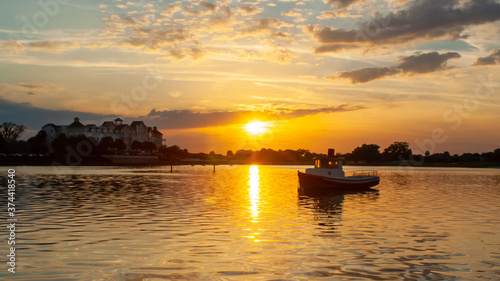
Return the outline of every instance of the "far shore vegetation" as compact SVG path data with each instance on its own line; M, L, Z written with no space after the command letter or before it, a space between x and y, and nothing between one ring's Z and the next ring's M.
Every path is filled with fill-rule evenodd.
M299 165L312 165L314 157L326 157L325 153L315 153L305 149L297 149L275 150L271 149L227 151L225 155L213 152L207 153L192 153L176 145L156 147L154 143L136 141L127 146L123 140L119 139L114 140L110 137L106 137L98 141L83 136L67 137L63 134L47 144L45 131L41 130L34 136L25 141L19 139L26 127L9 122L0 125L0 165L53 165L57 163L61 165L112 165L108 157L112 155L118 155L132 157L153 157L157 159L156 164L176 165L187 164L253 164L276 165L292 164ZM467 153L451 155L447 150L442 153L431 153L427 150L424 155L417 155L413 154L408 142L397 141L381 151L381 146L374 144L363 144L355 148L352 152L343 154L337 153L338 157L344 158L345 165L392 166L455 167L500 167L500 147L491 152L479 153Z

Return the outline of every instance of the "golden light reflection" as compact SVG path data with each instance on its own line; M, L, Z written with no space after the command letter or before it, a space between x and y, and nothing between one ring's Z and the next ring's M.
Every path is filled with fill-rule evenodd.
M260 191L260 185L259 166L257 165L253 165L249 167L249 179L248 183L249 187L250 209L252 217L252 222L258 222L259 211Z

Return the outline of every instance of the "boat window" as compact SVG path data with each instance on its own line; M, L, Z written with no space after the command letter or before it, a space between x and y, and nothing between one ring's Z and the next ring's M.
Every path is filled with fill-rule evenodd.
M334 169L338 168L338 162L336 161L330 161L327 159L316 159L315 162L315 167L318 168L325 168Z

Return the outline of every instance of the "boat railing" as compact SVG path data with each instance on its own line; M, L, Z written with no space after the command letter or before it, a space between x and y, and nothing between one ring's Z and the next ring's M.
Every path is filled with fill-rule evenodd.
M378 176L378 175L377 171L354 171L345 173L346 178L347 177L354 176Z

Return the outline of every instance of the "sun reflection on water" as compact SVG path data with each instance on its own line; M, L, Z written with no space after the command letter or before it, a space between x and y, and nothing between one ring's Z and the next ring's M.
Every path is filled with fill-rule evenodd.
M253 165L249 167L249 178L248 182L249 188L248 187L249 192L250 202L250 209L252 218L252 222L254 223L258 222L259 214L260 189L260 185L259 166L257 165Z

